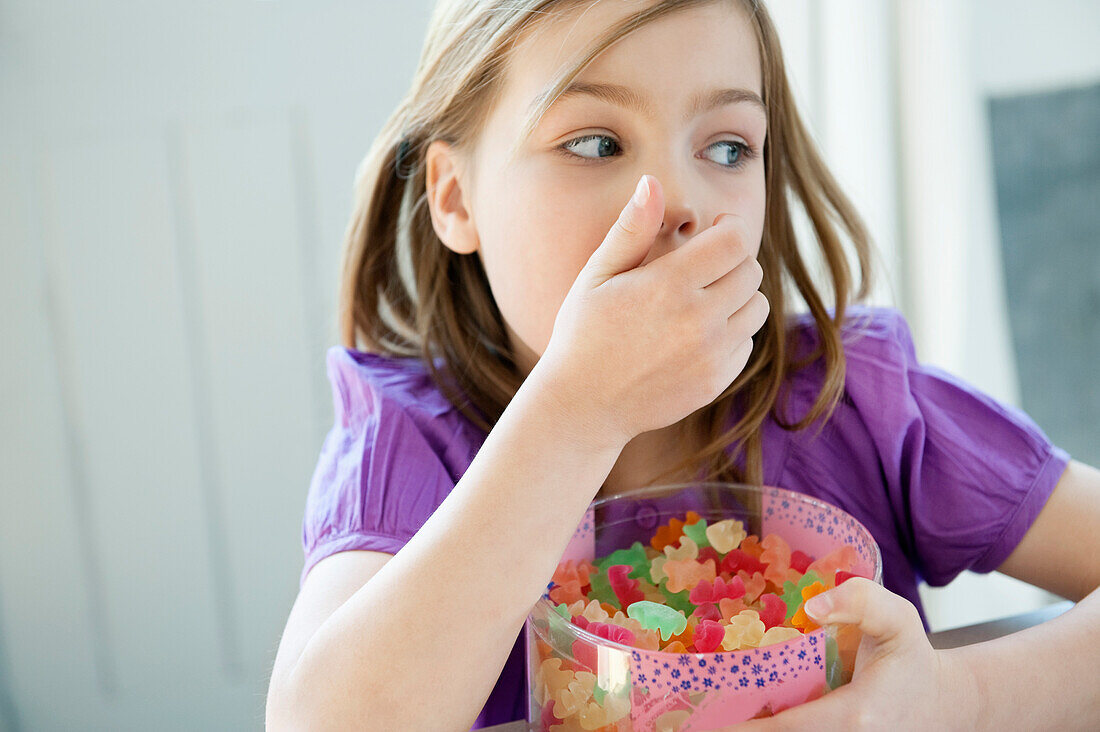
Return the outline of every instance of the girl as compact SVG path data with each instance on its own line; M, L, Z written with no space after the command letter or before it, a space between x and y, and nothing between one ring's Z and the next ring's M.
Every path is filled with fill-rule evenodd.
M1024 415L917 361L908 329L897 311L856 305L867 294L871 246L861 221L828 173L793 105L775 30L763 5L747 0L678 1L444 0L435 9L416 79L359 170L355 212L347 233L341 301L342 344L327 353L336 415L310 488L304 522L305 567L271 677L266 717L271 729L459 730L523 718L526 703L521 628L591 500L654 483L700 478L770 484L802 491L843 507L871 529L884 554L886 589L856 579L821 597L816 619L858 623L866 634L856 678L845 688L756 724L839 727L1063 727L1100 722L1095 659L1100 657L1100 472L1072 461ZM1057 620L992 643L938 653L926 641L916 588L920 578L940 586L966 568L1007 573L1082 602ZM796 242L788 202L796 197L809 215L817 242ZM799 247L817 243L826 267L825 289L818 289ZM851 273L841 234L850 239L860 276ZM804 301L809 314L790 316L790 294Z

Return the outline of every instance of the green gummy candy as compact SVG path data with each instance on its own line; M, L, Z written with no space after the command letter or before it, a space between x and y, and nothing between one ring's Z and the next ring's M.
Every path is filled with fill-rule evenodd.
M837 642L832 635L826 635L826 664L825 668L827 683L830 689L835 689L842 684L842 669L839 657Z
M589 576L591 588L588 594L588 598L608 603L617 609L622 609L618 599L610 585L605 571L599 571Z
M647 576L649 563L644 547L641 542L636 541L629 548L616 550L602 560L597 565L598 569L606 574L608 567L615 565L630 565L633 569L627 576L634 579Z
M604 699L606 698L608 692L597 684L593 688L593 697L597 704L603 707L604 703Z
M707 527L707 521L701 518L699 521L693 524L684 524L683 529L684 535L688 536L699 548L709 547L710 545L705 532Z
M690 615L695 611L696 607L689 599L690 591L686 590L676 593L671 592L667 589L666 582L664 580L657 586L666 599L666 604L676 610L683 612L686 616Z
M781 598L787 606L787 611L786 620L790 620L797 611L803 600L801 592L804 588L809 586L817 582L822 582L819 576L813 571L809 571L801 578L797 584L789 580L784 583L783 588L784 592Z
M639 621L643 628L651 630L659 630L662 640L666 641L673 635L683 633L687 626L687 618L683 613L673 608L650 601L643 600L632 603L627 609L627 616Z
M554 608L565 620L570 620L571 617L566 604L564 603L560 603Z

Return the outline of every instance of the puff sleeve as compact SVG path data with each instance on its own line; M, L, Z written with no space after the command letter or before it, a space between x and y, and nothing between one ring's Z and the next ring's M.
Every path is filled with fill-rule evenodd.
M416 532L452 489L476 452L473 435L447 400L433 389L426 372L413 360L388 358L334 346L327 353L326 366L333 393L334 422L324 440L307 495L301 536L305 559L300 578L300 586L311 568L322 558L345 550L371 550L395 554Z
M863 313L863 326L845 336L848 367L845 389L867 432L877 454L895 526L911 564L931 586L945 585L962 571L988 572L996 569L1016 547L1048 499L1069 460L1069 454L1052 443L1030 417L1018 409L1002 403L943 370L918 361L909 327L901 313L891 308L867 308Z

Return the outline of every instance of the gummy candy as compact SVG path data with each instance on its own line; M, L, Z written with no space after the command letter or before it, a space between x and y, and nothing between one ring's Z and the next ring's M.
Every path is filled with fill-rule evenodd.
M605 572L613 565L630 565L629 577L634 578L644 576L647 572L649 561L641 542L635 541L629 548L616 550L595 565L600 570Z
M653 548L659 550L663 550L666 545L677 543L683 534L683 526L685 522L673 517L668 524L658 527L656 532L650 543ZM697 523L702 516L693 511L688 511L686 515L687 523Z
M796 570L800 573L804 574L807 570L809 566L814 560L814 558L807 554L798 550L796 550L791 553L790 562L790 567Z
M662 639L666 641L674 634L682 633L687 626L687 620L683 613L666 606L643 600L632 604L627 610L628 616L639 621L644 628L660 631Z
M696 543L688 535L681 538L678 548L670 544L665 547L664 552L669 560L674 560L678 561L690 559L694 560L698 557L699 549Z
M689 600L696 605L704 603L716 603L723 597L734 599L744 596L747 592L741 576L734 577L728 584L721 576L714 578L713 583L705 579L699 581L692 588L689 595Z
M738 572L738 577L742 579L746 591L744 597L746 602L750 603L755 601L765 589L766 581L762 574L757 572L750 575L743 570Z
M760 544L760 540L758 536L749 534L741 543L740 546L741 551L755 558L759 558L765 548Z
M764 624L759 619L758 612L748 609L740 612L737 616L733 617L725 628L724 638L721 644L723 649L729 651L752 647L757 647L765 632Z
M719 552L725 554L736 548L747 535L742 522L735 519L726 519L706 527L705 534L709 544Z
M855 573L842 570L838 570L835 574L835 586L838 586L845 581L854 577L861 577L862 575Z
M686 524L682 527L684 535L692 540L699 548L710 547L709 541L706 535L707 523L705 519L700 519L698 522Z
M766 629L770 629L782 623L786 620L787 606L785 602L776 595L772 593L766 593L761 595L759 599L763 606L760 612L760 619L764 624Z
M846 545L842 545L809 565L806 571L815 573L820 577L834 577L838 570L850 571L858 560L858 555L853 547Z
M853 577L858 555L851 546L840 547L817 559L799 550L793 550L781 536L748 534L744 523L733 518L710 523L693 511L683 521L675 517L657 528L648 545L636 540L630 547L612 552L596 562L568 560L557 566L547 592L557 615L596 636L634 647L676 653L706 653L756 647L791 640L818 627L804 611L805 600ZM559 686L560 700L548 699L550 728L578 729L580 715L593 703L588 719L593 725L604 712L602 704L611 695L595 686ZM592 643L574 643L573 661L537 673L556 681L555 671L569 674L595 668L596 656ZM551 649L539 646L540 658L548 659ZM592 693L582 700L583 691Z
M701 580L708 580L713 581L717 575L713 560L708 560L704 563L700 563L693 559L675 560L671 559L665 563L663 568L668 577L666 584L667 589L672 593L676 593L692 587Z
M617 564L607 567L608 581L621 607L626 608L634 602L645 599L644 595L639 588L639 580L630 580L627 575L634 569L631 565Z
M739 549L732 549L724 558L720 566L722 571L732 574L736 573L740 571L745 571L751 574L758 572L763 573L765 566L759 559Z
M694 644L697 651L703 653L713 652L720 646L725 636L725 627L719 622L711 620L701 620L694 632Z
M786 579L787 572L790 567L791 550L786 541L776 534L769 534L763 538L761 545L764 549L758 560L766 565L763 575L765 579L779 586L783 584Z
M790 581L784 582L782 599L787 607L786 620L790 621L803 601L802 590L806 587L816 582L821 582L820 577L813 572L807 572L797 583Z
M762 647L791 640L800 637L802 634L798 629L786 626L776 626L766 630L758 644L758 647Z
M817 629L819 626L811 620L804 610L804 602L810 598L825 591L827 588L822 582L815 582L801 590L801 595L803 603L791 619L791 624L804 632L810 632Z

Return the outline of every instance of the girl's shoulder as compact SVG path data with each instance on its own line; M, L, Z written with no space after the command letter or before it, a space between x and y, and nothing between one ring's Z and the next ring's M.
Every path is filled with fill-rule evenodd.
M855 381L875 378L887 372L901 374L920 367L910 327L905 317L898 309L886 306L854 305L846 308L843 321L839 327L845 358L846 380L849 386ZM796 362L809 356L822 342L821 332L811 314L799 313L789 318L787 333L791 359ZM824 359L819 355L818 359L792 374L793 381L814 382L820 381L824 374Z
M914 351L912 335L907 320L899 310L893 307L858 304L847 306L840 330L846 354L862 354L868 351L901 349L910 353ZM802 356L802 348L812 349L821 342L821 335L816 322L809 312L792 315L788 320L789 339ZM831 317L835 309L829 308L828 312Z
M332 386L335 414L346 422L356 420L367 414L378 413L383 405L405 411L415 412L424 417L440 419L452 412L459 414L457 410L439 389L432 379L425 362L418 358L390 356L361 351L338 345L329 348L326 354L326 370Z

